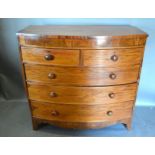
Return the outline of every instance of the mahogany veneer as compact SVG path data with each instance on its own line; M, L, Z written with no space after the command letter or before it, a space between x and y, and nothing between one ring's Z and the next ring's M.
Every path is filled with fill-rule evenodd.
M144 52L145 45L147 34L137 28L130 26L29 26L29 27L17 33L19 42L21 60L23 68L23 78L28 99L32 117L33 129L37 129L40 124L46 123L66 128L86 129L87 128L99 128L118 123L123 123L128 129L131 128L131 122L133 110L137 92L138 85Z

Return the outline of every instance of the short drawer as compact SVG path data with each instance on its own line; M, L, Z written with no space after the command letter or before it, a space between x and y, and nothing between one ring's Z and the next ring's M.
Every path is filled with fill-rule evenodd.
M62 65L71 66L75 66L79 65L79 50L74 50L56 49L43 49L39 48L21 47L22 55L23 62L30 63L38 64L51 65Z
M132 113L133 101L123 102L114 103L106 105L70 105L56 104L44 103L46 102L31 101L32 111L32 115L33 117L42 119L47 120L57 121L64 122L62 121L69 122L92 122L115 121L127 118L130 118Z
M139 69L140 65L136 65L125 67L112 68L96 67L88 68L90 67L54 67L48 66L30 65L26 64L25 66L26 76L27 81L35 81L39 82L48 83L59 85L69 85L88 86L101 86L112 85L121 84L132 83L137 81Z
M28 83L28 87L29 97L30 99L35 100L41 101L54 103L71 104L92 104L90 105L99 104L105 104L109 103L122 102L132 100L134 100L136 95L137 85L136 83L132 84L118 86L98 87L83 87L55 86L44 84L45 85L40 85L36 83Z
M127 66L136 64L140 64L142 60L144 49L145 48L136 48L132 49L121 49L103 50L82 50L83 54L84 67L85 66L97 66L110 67L123 66Z

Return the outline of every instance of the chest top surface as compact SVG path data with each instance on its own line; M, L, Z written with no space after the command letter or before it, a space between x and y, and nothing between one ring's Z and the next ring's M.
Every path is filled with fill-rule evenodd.
M105 47L119 47L140 46L144 46L145 44L146 39L148 35L146 33L139 29L135 27L126 25L122 26L118 25L100 25L94 26L96 25L79 26L75 25L65 26L63 25L59 26L42 25L38 26L30 26L18 32L17 35L19 39L20 45L32 46L50 48L59 48L57 47L66 48L92 48L101 49Z
M59 36L75 36L79 37L80 36L93 38L94 37L111 36L123 36L132 35L132 36L136 35L140 35L147 36L147 34L141 30L135 27L126 25L122 26L116 25L108 25L88 26L76 26L78 25L72 26L51 26L42 26L36 25L38 26L30 26L18 32L17 35L36 35L40 36L44 35Z

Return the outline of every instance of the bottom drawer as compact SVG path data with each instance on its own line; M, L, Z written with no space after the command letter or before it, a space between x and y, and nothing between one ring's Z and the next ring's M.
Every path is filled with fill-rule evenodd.
M111 121L115 121L131 117L132 113L133 101L124 102L107 104L99 105L74 105L56 104L48 103L35 101L31 101L32 112L32 116L36 118L52 121L67 122L100 122Z

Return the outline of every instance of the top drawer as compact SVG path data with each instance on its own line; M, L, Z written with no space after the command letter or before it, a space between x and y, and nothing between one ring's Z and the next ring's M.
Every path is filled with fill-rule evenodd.
M79 50L73 50L55 49L45 49L39 48L21 47L22 55L23 62L30 63L42 64L49 65L62 65L71 66L75 66L79 65Z
M82 50L83 52L84 66L95 66L108 67L125 66L137 64L140 64L143 56L144 48L134 48L132 49L121 49L103 50Z

